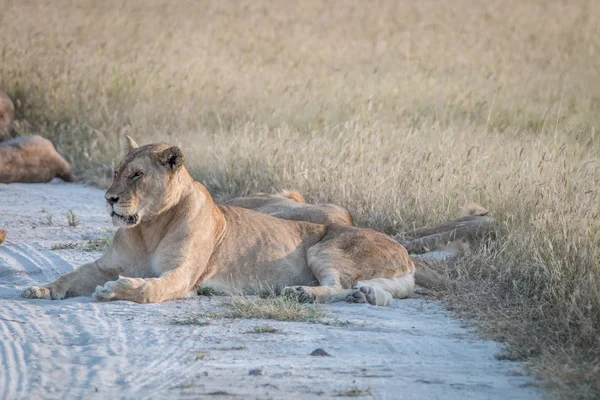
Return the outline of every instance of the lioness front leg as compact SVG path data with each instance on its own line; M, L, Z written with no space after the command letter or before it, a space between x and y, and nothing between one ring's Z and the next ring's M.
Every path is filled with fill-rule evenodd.
M33 286L24 290L21 294L22 298L37 299L59 300L67 297L88 296L92 294L96 286L111 280L118 276L115 270L100 268L97 260L95 262L83 265L72 272L64 275L55 281L41 286Z
M180 267L173 270L165 272L159 278L131 278L119 276L118 280L106 282L103 286L97 286L93 294L94 299L98 301L126 300L141 303L156 303L179 298L186 297L190 292L196 283L189 268Z

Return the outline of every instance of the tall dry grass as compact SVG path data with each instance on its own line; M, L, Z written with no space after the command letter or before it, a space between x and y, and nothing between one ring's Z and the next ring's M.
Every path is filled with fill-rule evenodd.
M161 139L182 146L189 170L215 194L226 196L276 188L297 188L311 201L327 201L347 206L359 224L392 233L417 225L433 224L456 215L460 206L473 201L484 205L509 226L510 234L497 244L478 253L450 273L464 281L465 291L445 297L451 306L476 318L483 332L509 343L508 357L533 361L533 370L552 385L582 397L600 394L600 266L599 180L600 42L600 3L593 0L466 1L258 1L16 1L0 1L0 84L17 102L18 134L39 133L53 140L85 180L106 184L118 147L118 138L127 132L143 143Z

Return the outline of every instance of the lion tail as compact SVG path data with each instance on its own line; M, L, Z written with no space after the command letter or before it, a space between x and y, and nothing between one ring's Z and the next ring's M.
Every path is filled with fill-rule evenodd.
M299 203L306 203L306 201L302 195L297 191L293 190L289 191L285 190L280 193L281 197L289 199L295 201Z
M431 268L427 263L411 256L411 258L415 266L415 283L420 286L425 288L432 289L438 288L445 289L454 288L457 286L456 282L444 277Z
M410 256L415 266L415 283L420 286L427 288L457 288L457 283L441 275L431 268L431 264L438 264L445 263L469 252L469 245L465 242L458 240L443 248L444 249L422 254L414 254Z

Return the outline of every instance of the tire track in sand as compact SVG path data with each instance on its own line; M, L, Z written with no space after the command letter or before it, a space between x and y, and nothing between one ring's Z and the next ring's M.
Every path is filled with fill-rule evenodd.
M3 367L4 373L0 375L0 391L2 399L15 399L20 397L19 394L28 393L28 370L25 359L25 353L22 347L22 341L17 338L24 335L21 326L22 322L0 320L0 363Z

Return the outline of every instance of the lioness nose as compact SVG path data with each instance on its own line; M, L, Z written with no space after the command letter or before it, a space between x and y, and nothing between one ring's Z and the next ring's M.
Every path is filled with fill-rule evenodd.
M117 202L118 202L119 198L117 197L106 197L106 199L109 203L111 206Z

